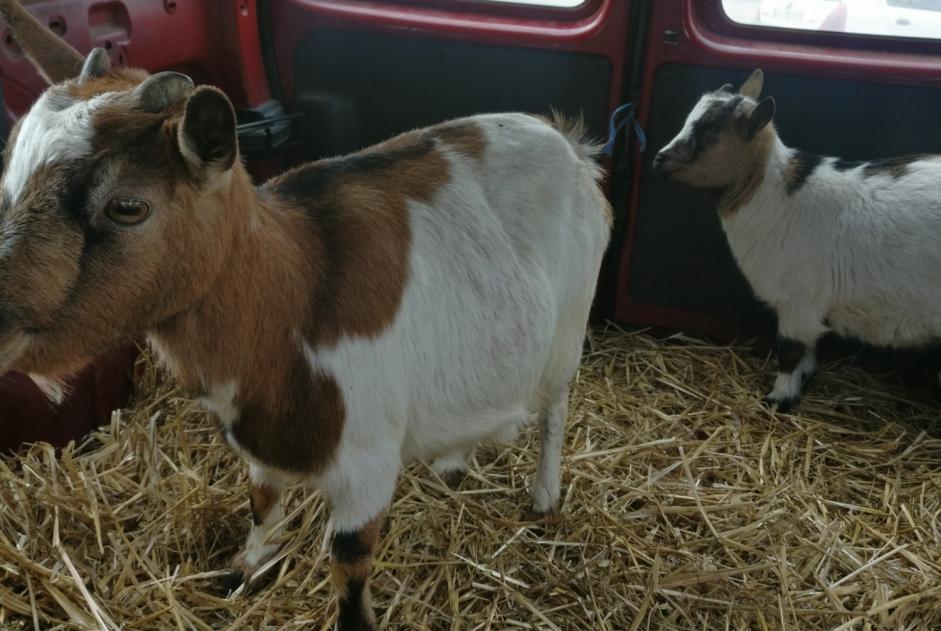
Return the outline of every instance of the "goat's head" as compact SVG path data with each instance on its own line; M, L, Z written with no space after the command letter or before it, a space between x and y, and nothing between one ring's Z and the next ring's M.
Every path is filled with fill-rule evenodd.
M194 87L189 77L169 71L151 75L139 70L112 69L106 52L94 49L74 76L52 84L13 128L4 152L4 169L0 187L0 370L15 369L51 376L70 372L102 352L183 311L199 299L223 265L229 228L221 200L238 162L234 109L222 92L210 87ZM60 68L42 68L42 59L30 56L47 79L62 80ZM79 55L61 40L56 43L67 48L58 59Z
M703 95L688 116L680 133L656 155L653 165L658 173L673 180L704 188L723 188L729 186L756 166L761 152L767 148L769 136L773 133L773 126L769 125L774 115L775 101L770 97L759 100L763 84L763 74L760 69L755 71L736 93L730 83L715 91Z

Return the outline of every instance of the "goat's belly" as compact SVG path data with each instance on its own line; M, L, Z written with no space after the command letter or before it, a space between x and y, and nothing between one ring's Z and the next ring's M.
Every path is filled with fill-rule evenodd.
M488 409L463 412L459 415L443 414L414 419L410 422L402 447L403 462L418 459L428 460L453 453L468 453L478 444L484 442L510 442L516 438L522 426L533 420L533 415L527 408L527 403L522 401L500 409Z
M914 347L935 343L941 338L941 309L935 312L931 312L909 306L883 304L863 306L845 306L832 309L827 316L827 321L831 329L843 336L857 339L874 346L899 348Z

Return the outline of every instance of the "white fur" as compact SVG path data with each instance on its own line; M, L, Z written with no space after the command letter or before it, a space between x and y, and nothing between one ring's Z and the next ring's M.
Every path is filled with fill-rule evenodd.
M238 389L238 385L236 381L232 380L224 383L211 385L208 389L207 395L200 400L206 408L217 416L227 430L231 429L238 416L238 410L235 404L235 399Z
M773 389L768 396L769 400L776 402L790 402L796 400L800 395L804 379L812 373L816 366L815 355L812 347L808 347L804 357L795 369L789 372L778 372Z
M456 472L464 473L468 467L467 459L464 452L457 451L449 454L446 454L435 459L431 466L432 470L437 474L442 477L448 474Z
M63 402L68 391L67 385L63 380L53 377L47 377L39 375L30 372L28 376L45 396L57 405Z
M537 474L534 481L532 492L533 511L537 513L547 513L556 508L560 495L561 453L565 420L567 415L568 405L568 388L566 387L558 394L556 399L546 411L540 420L540 429L542 445L540 452Z
M22 194L29 178L38 168L50 163L78 159L89 155L91 151L92 123L92 113L114 97L116 93L105 93L88 100L78 100L63 109L56 109L53 105L56 100L63 98L48 91L41 96L22 120L11 155L11 160L5 171L2 187L12 203L16 203Z
M284 486L284 480L278 476L273 476L264 468L254 464L249 465L249 476L255 485L276 489L279 496L273 503L260 524L253 524L243 549L236 558L236 565L248 574L258 569L280 550L284 515L283 503L280 497L280 493ZM246 580L252 577L246 576Z
M759 297L778 310L782 335L811 344L830 327L841 334L855 336L873 344L900 347L923 345L941 337L941 293L937 288L941 264L941 158L931 158L910 164L909 173L897 179L885 173L862 178L862 168L845 172L835 170L829 158L792 197L785 192L783 170L793 152L778 141L773 150L762 186L745 206L722 220L733 254Z
M483 163L448 150L451 177L431 203L410 202L411 245L408 283L400 310L389 329L375 339L345 339L327 349L300 342L312 369L334 377L344 397L344 431L333 462L311 482L331 498L333 526L340 532L354 530L383 512L390 503L402 462L470 452L476 443L508 435L529 418L550 414L552 431L538 477L537 508L547 509L558 500L559 455L565 408L559 402L578 366L585 328L602 257L608 239L607 204L596 182L598 171L593 162L578 158L572 146L562 135L538 119L523 115L490 115L472 119L486 132L487 142Z

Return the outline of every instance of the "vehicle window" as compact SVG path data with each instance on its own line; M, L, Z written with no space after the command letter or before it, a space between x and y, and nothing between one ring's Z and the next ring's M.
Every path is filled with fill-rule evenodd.
M897 37L941 39L941 0L722 0L723 8L730 19L742 24L778 28L839 32Z
M558 8L573 8L582 5L587 0L478 0L484 2L511 4L520 4Z

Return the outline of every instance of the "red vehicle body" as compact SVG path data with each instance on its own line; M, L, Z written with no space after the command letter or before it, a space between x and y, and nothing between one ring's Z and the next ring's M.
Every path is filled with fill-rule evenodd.
M698 94L726 82L739 83L754 67L762 67L779 105L778 125L786 142L810 151L858 160L917 152L941 153L941 129L933 113L941 110L941 40L918 40L743 26L726 17L720 0L587 0L572 10L484 0L260 0L164 1L24 0L23 4L83 53L98 45L108 50L114 64L135 65L153 71L173 69L224 89L239 109L241 149L259 181L298 161L350 151L414 127L476 112L508 110L581 112L597 137L606 137L608 116L623 102L633 102L651 150L642 152L635 136L620 138L610 159L608 188L616 211L615 235L602 278L596 314L622 323L688 331L722 339L768 336L774 325L770 314L756 301L733 263L713 209L701 196L654 179L649 168L653 153L675 133ZM26 377L15 375L0 377L0 450L40 438L60 444L89 430L126 402L135 352L129 348L105 358L73 379L70 398L59 408L47 402ZM45 87L6 31L0 56L0 79L8 123L14 122Z

